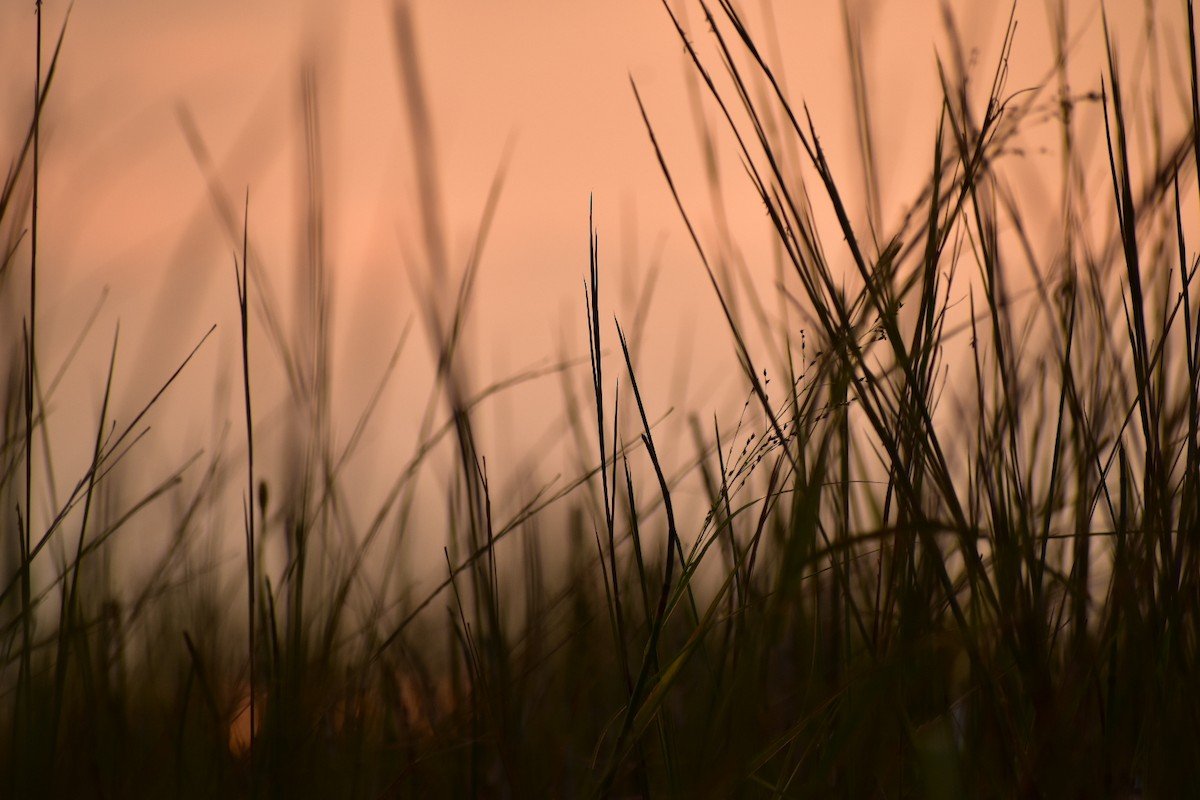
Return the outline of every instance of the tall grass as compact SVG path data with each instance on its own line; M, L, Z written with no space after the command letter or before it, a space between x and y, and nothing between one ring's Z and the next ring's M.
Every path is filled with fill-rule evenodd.
M358 500L343 471L376 414L409 412L380 405L408 329L346 442L331 432L330 283L324 250L319 96L309 68L302 83L306 189L294 326L286 326L256 249L249 196L239 226L218 176L206 173L233 239L246 440L213 455L186 497L180 467L140 498L124 499L115 465L137 459L146 417L190 361L187 354L128 424L112 419L115 335L87 469L47 515L36 461L51 458L47 394L36 365L38 127L64 37L40 76L28 135L0 195L4 292L28 253L30 300L22 342L7 351L1 491L7 509L0 603L0 770L8 796L655 796L1182 797L1200 792L1200 693L1196 628L1200 606L1200 318L1187 215L1200 149L1195 14L1186 4L1190 102L1186 131L1171 141L1157 104L1137 116L1106 24L1107 70L1094 90L1071 90L1065 4L1051 5L1055 68L1044 85L1019 94L1005 84L1017 26L1011 18L984 95L952 33L923 183L899 224L885 220L864 42L844 9L863 188L851 190L827 155L809 111L784 89L761 43L732 0L697 0L701 35L663 4L719 126L700 135L732 146L767 213L784 270L780 291L805 330L776 326L726 263L730 249L703 232L636 84L631 93L730 334L747 400L737 420L691 418L695 449L662 433L669 400L643 391L625 328L604 318L602 243L590 218L583 312L591 378L582 404L573 391L583 361L559 365L584 471L536 490L510 517L501 519L473 421L486 399L545 370L473 391L460 338L505 173L498 170L468 262L456 271L444 241L433 141L408 5L396 5L395 35L414 142L428 283L416 289L436 371L415 450L364 530L348 511ZM1039 249L1013 171L1023 131L1046 112L1057 128L1061 204L1054 246ZM117 532L135 533L141 509L175 498L169 544L145 586L121 585L109 557ZM266 346L285 367L289 454L277 472L255 461L260 384L250 353ZM422 504L446 511L445 578L424 594L399 557ZM245 567L207 569L204 514L241 496ZM1103 115L1112 226L1098 226L1077 126L1086 112ZM439 447L454 452L443 498L416 487ZM700 530L682 530L683 486L702 486L706 513ZM1135 130L1155 136L1150 161L1138 161ZM205 169L200 127L189 121L188 138Z

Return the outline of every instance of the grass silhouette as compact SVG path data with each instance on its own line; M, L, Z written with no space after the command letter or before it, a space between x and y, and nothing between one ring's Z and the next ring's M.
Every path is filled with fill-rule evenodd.
M115 337L87 467L63 499L38 476L51 457L49 395L38 359L39 128L64 36L42 66L39 2L37 105L0 197L3 292L29 291L21 342L10 343L5 372L0 575L0 773L7 796L623 797L627 796L1180 797L1200 792L1200 652L1200 329L1185 195L1195 190L1200 138L1193 4L1186 4L1191 101L1185 134L1169 141L1155 105L1137 118L1105 23L1107 69L1096 91L1070 93L1065 5L1051 13L1056 68L1043 86L1015 94L1005 85L1016 27L1011 18L984 96L956 39L939 69L941 95L923 183L901 224L886 228L862 40L844 8L863 187L851 189L829 163L813 118L783 87L757 34L730 0L698 0L702 37L663 3L721 130L699 130L707 142L731 141L770 221L786 280L779 290L806 322L802 338L770 321L760 298L735 298L726 251L700 230L636 84L631 94L715 296L741 366L747 400L739 420L691 418L696 448L661 433L668 399L642 392L627 330L603 318L601 243L591 223L584 307L591 381L585 409L567 392L579 455L588 469L536 491L512 516L500 519L472 418L497 393L530 379L582 367L565 363L471 392L460 337L505 174L498 170L468 262L456 273L445 244L430 125L409 5L397 3L393 20L413 141L428 284L417 289L437 374L419 421L419 443L364 531L349 521L356 494L344 471L376 414L408 329L351 434L340 446L331 432L330 282L324 252L318 96L310 71L304 82L305 231L293 328L260 282L251 201L216 204L242 244L234 259L246 439L210 461L193 495L181 497L184 465L130 501L117 490L151 410L190 362L187 354L128 424L112 419ZM1057 126L1062 200L1052 252L1038 250L1011 171L1022 131L1041 113ZM141 510L175 497L170 544L145 585L115 587L108 551L118 531L136 532ZM250 352L265 345L282 364L287 383L287 462L277 473L255 461L259 386ZM419 593L397 553L421 503L446 509L445 579ZM245 556L236 581L201 557L205 509L241 499ZM1083 110L1102 113L1113 226L1098 231L1077 136ZM455 454L440 498L415 487L440 447ZM702 529L681 530L684 482L704 487ZM1158 136L1151 164L1139 162L1133 136L1144 129ZM546 552L545 529L569 545L561 558ZM186 123L194 152L204 157L195 123ZM1014 286L1016 263L1029 274L1028 289ZM761 347L755 325L784 347Z

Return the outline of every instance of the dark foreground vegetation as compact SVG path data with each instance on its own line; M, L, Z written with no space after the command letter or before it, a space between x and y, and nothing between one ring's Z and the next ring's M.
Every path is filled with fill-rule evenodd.
M144 419L112 420L105 388L86 469L47 515L43 478L51 369L37 360L38 116L0 196L4 293L29 292L18 340L7 342L0 491L0 793L6 796L655 797L1200 797L1200 314L1193 232L1200 138L1191 2L1177 44L1192 57L1177 86L1191 109L1179 138L1152 119L1135 118L1115 50L1095 88L1071 90L1065 12L1050 13L1058 66L1042 86L1019 94L1005 84L1013 27L991 74L954 49L942 58L942 96L922 187L897 230L847 208L848 185L826 161L813 119L776 81L759 41L727 0L691 7L695 33L680 32L700 87L773 222L784 280L805 331L769 331L784 348L761 348L756 330L772 324L731 301L723 251L695 230L696 253L721 303L748 400L740 419L695 420L693 441L664 441L657 423L669 400L641 392L626 332L599 311L606 273L593 235L585 312L592 379L575 437L592 469L537 493L515 518L495 516L491 479L471 428L481 397L466 394L455 351L476 263L423 309L439 365L423 439L368 529L347 531L341 508L355 500L329 433L323 265L310 257L304 334L288 339L256 295L252 211L233 214L246 240L237 258L246 438L214 462L193 496L180 497L174 472L143 497L124 502L105 486L117 461L137 459ZM1034 243L1008 172L1022 127L1048 112L1059 144L1060 237L1048 253ZM295 412L291 468L274 475L255 462L256 386L248 351L282 341ZM447 509L445 580L435 591L414 593L389 548L422 503ZM105 552L146 506L175 497L172 541L144 586L123 584ZM205 508L234 503L246 546L237 573L199 567ZM1084 196L1076 119L1104 121L1106 192ZM446 497L410 489L438 443L455 453ZM681 483L703 485L708 512L702 530L679 530ZM854 80L868 198L877 190L864 83ZM406 5L395 13L400 64L416 76ZM635 88L633 93L672 193L672 163ZM427 134L419 85L406 83L416 141ZM51 98L58 49L45 48L40 101ZM281 543L282 568L266 568L265 540ZM431 220L428 259L444 258ZM837 224L818 238L815 208ZM1155 148L1133 148L1134 134L1158 136ZM694 201L676 196L685 219Z

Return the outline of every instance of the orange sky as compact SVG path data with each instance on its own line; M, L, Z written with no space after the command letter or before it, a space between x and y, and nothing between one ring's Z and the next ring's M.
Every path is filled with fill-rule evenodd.
M307 54L316 66L321 110L329 260L336 284L335 396L351 425L403 325L416 314L409 274L420 248L412 148L400 84L391 3L382 0L165 3L160 0L76 0L45 130L43 301L47 358L61 358L102 286L112 291L74 385L89 409L95 403L113 325L122 320L122 372L132 388L165 375L211 323L221 328L175 408L203 405L236 352L231 241L221 226L182 130L179 109L187 109L214 157L219 181L237 199L250 187L251 236L284 301L290 266L296 259L301 167L298 104L301 65ZM684 52L661 5L653 0L438 0L411 3L434 131L444 217L453 265L464 263L493 176L511 139L513 148L503 195L483 264L468 340L475 387L559 355L586 356L581 285L587 269L587 210L592 195L600 228L606 312L632 319L636 288L653 258L662 266L650 326L640 344L647 391L660 412L675 403L706 416L741 405L729 338L658 168L629 86L635 80L685 195L707 236L712 236ZM919 187L931 153L938 98L935 55L948 52L936 2L927 0L857 3L863 21L886 220L894 224ZM827 0L741 2L756 31L767 31L762 9L771 8L781 72L792 95L808 103L835 171L852 187L859 184L840 6ZM7 70L0 91L0 142L12 154L32 89L33 3L5 3L0 12L0 49ZM765 216L747 186L729 136L720 135L719 149L729 221L756 282L769 289L774 281ZM977 54L978 91L987 91L1009 6L965 0L953 4L967 51ZM1049 66L1046 3L1025 1L1017 6L1020 22L1008 86L1013 91L1045 79ZM557 382L497 403L513 424L495 428L493 461L505 462L506 438L530 442L552 425L538 398L560 398ZM1070 26L1082 37L1073 62L1073 85L1081 93L1098 87L1103 49L1096 2L1070 2ZM1124 64L1138 70L1143 3L1121 0L1108 3ZM1033 149L1023 163L1035 203L1056 187L1057 158ZM412 411L393 416L367 461L410 449ZM1172 39L1160 70L1180 76L1178 20L1163 19L1160 34ZM420 408L424 379L403 383L388 396L393 408ZM402 363L409 375L427 375L428 349L418 336ZM193 412L178 435L204 441L212 411ZM52 42L67 4L47 0L46 41ZM712 48L691 2L687 22L701 48ZM675 389L690 352L697 360L686 394ZM1179 103L1168 80L1162 101L1173 114ZM145 392L130 388L123 400L130 409ZM61 423L87 429L91 413ZM1083 133L1102 147L1102 128Z

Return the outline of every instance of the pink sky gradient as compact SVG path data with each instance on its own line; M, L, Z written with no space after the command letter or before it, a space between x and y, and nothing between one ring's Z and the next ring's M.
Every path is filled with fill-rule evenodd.
M97 401L113 325L122 320L123 414L132 409L214 322L219 332L167 408L194 421L172 428L166 441L206 442L221 381L236 378L236 309L232 278L233 242L220 223L180 123L181 108L193 119L214 159L217 179L234 199L250 191L251 237L283 303L297 253L302 172L299 107L301 63L315 64L320 100L329 265L335 282L334 396L344 439L406 321L418 318L410 271L422 272L415 171L390 2L78 0L72 13L53 99L46 114L42 209L44 357L57 366L103 286L112 292L71 386L90 410ZM635 81L707 246L715 241L685 52L661 4L650 0L441 0L410 3L434 132L443 217L453 269L466 261L491 182L511 141L506 183L482 266L467 342L474 388L559 356L586 357L582 286L587 269L588 198L593 196L601 242L605 315L632 323L641 284L652 261L661 269L648 327L637 345L646 394L659 414L674 404L701 415L736 412L744 393L727 331L654 157L629 84ZM852 3L863 26L886 227L895 226L927 175L939 99L935 56L950 54L937 3L929 0ZM835 172L851 187L861 186L840 4L823 0L742 3L754 31L775 30L769 50L793 98L808 103ZM717 138L727 221L769 311L779 311L767 221L744 177L730 136L722 129ZM484 429L485 449L498 474L518 468L528 446L561 426L556 378L496 401L497 424ZM428 385L428 348L419 334L410 342L401 366L407 376L387 395L388 413L364 454L363 485L380 492L379 466L410 450ZM1125 69L1161 71L1165 118L1178 119L1183 58L1179 2L1160 12L1158 34L1167 44L1155 65L1142 46L1144 4L1123 0L1107 5ZM7 72L0 90L0 142L14 154L32 94L34 17L31 3L6 3L0 11L0 46ZM963 0L953 4L980 98L986 96L1010 6ZM1008 91L1035 86L1051 74L1046 3L1021 2ZM1105 66L1097 2L1069 2L1074 92L1095 91ZM1027 176L1031 204L1053 205L1058 183L1053 124L1032 131L1019 174ZM281 376L262 340L257 342L262 414L279 404ZM703 53L713 53L695 4L687 3L687 23ZM61 436L78 436L92 425L92 412L62 417ZM47 49L59 29L67 4L46 2ZM1103 148L1102 118L1093 110L1080 146ZM1094 185L1106 191L1103 160L1095 161ZM573 473L579 462L545 465L545 470ZM706 96L703 115L715 127L720 119ZM668 430L686 436L684 414ZM1056 230L1035 231L1052 245ZM865 201L850 198L861 220Z

